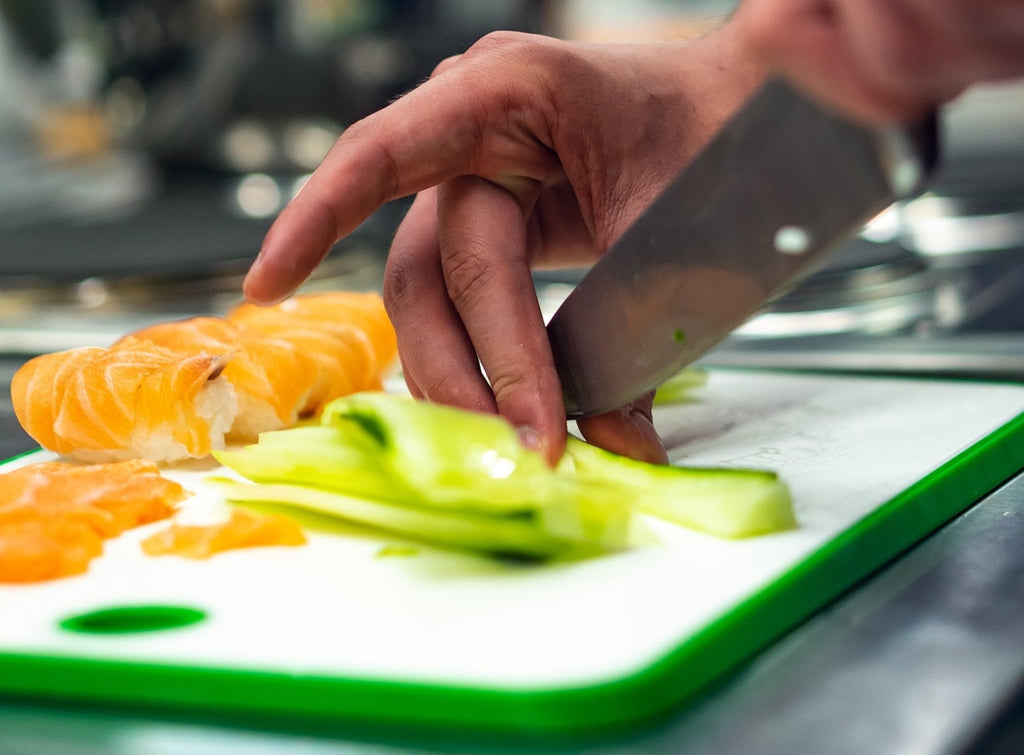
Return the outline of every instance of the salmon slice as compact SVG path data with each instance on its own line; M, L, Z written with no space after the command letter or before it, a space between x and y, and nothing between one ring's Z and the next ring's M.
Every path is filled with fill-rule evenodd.
M228 312L227 318L249 330L290 341L308 353L315 355L320 369L321 380L313 395L309 413L315 414L330 400L355 391L381 389L383 374L395 360L397 353L396 335L379 296L372 293L350 292L332 292L297 296L269 308L244 303Z
M87 525L78 522L59 520L39 520L0 524L0 583L25 583L49 580L86 572L90 561L102 553L102 539Z
M140 458L166 463L205 456L229 442L251 442L263 431L281 429L320 412L328 401L354 392L381 389L383 376L397 356L396 336L379 295L362 291L298 295L274 307L238 306L225 317L198 317L158 324L126 335L110 348L89 347L42 355L25 363L12 379L11 394L17 419L28 434L46 449L86 462L102 462Z
M237 409L232 387L221 375L228 359L227 355L202 352L187 357L155 345L130 342L118 348L107 349L87 347L43 355L27 361L14 375L10 390L15 413L26 432L45 448L83 461L100 462L137 458L167 461L203 456L224 445L224 435L233 422Z
M382 363L387 366L397 353L397 342L395 333L380 296L373 292L336 291L305 294L292 297L272 307L263 307L246 303L237 306L227 314L227 318L248 327L252 327L258 330L284 320L328 327L342 324L352 326L364 332L369 338Z
M188 494L181 485L162 476L157 465L150 461L135 460L108 464L79 465L63 462L42 462L25 466L0 475L0 582L32 582L83 573L91 560L102 553L102 542L137 526L169 517Z
M288 340L250 333L236 324L219 317L204 316L154 325L136 331L117 342L115 346L133 341L151 342L185 356L201 352L230 353L231 357L222 374L234 387L239 399L238 411L228 436L228 440L241 441L253 440L261 431L293 426L306 406L311 389L311 375L316 369L315 359Z
M142 543L143 550L150 556L175 555L192 559L204 559L221 552L234 549L275 545L294 546L306 544L306 538L298 524L288 517L277 515L260 515L241 509L233 509L230 518L225 522L206 525L174 524L146 538Z

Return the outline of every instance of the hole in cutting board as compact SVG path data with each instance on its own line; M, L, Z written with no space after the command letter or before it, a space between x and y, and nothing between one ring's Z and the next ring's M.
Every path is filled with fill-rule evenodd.
M130 605L104 608L68 617L60 621L59 626L66 631L87 634L114 635L169 630L183 627L198 623L206 618L206 613L199 609L184 606L162 605Z

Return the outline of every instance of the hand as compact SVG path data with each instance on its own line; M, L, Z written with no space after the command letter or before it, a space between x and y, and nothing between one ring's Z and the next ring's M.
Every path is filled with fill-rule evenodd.
M392 244L385 273L384 299L397 332L404 374L412 394L429 400L503 415L554 464L563 451L567 432L561 393L530 273L532 267L586 266L602 254L762 78L762 72L735 42L729 25L698 41L642 44L573 44L542 37L504 33L487 36L461 56L442 63L431 79L393 104L347 129L319 168L274 224L246 281L245 292L254 301L271 302L292 292L322 259L331 246L386 201L418 193ZM583 436L604 447L643 459L665 461L666 455L651 422L651 396L631 406L578 423Z
M830 102L867 121L886 122L911 119L932 107L950 101L972 84L1024 76L1024 5L1018 0L745 0L739 17L742 38L770 64L825 102Z

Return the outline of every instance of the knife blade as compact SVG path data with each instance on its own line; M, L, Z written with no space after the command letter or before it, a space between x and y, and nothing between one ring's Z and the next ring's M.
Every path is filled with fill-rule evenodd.
M573 418L609 411L637 399L713 347L738 326L810 272L831 249L896 200L919 192L938 161L938 119L934 113L910 126L873 129L851 121L805 97L781 79L771 79L762 86L584 276L548 322L547 331L561 383L567 416Z

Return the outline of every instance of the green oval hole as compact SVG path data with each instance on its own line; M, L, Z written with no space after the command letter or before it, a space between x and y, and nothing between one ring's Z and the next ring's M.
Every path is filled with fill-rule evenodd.
M166 605L131 605L110 607L75 615L64 619L60 623L60 627L65 630L78 633L93 634L124 634L159 631L184 627L197 623L205 619L206 615L204 611L190 607Z

